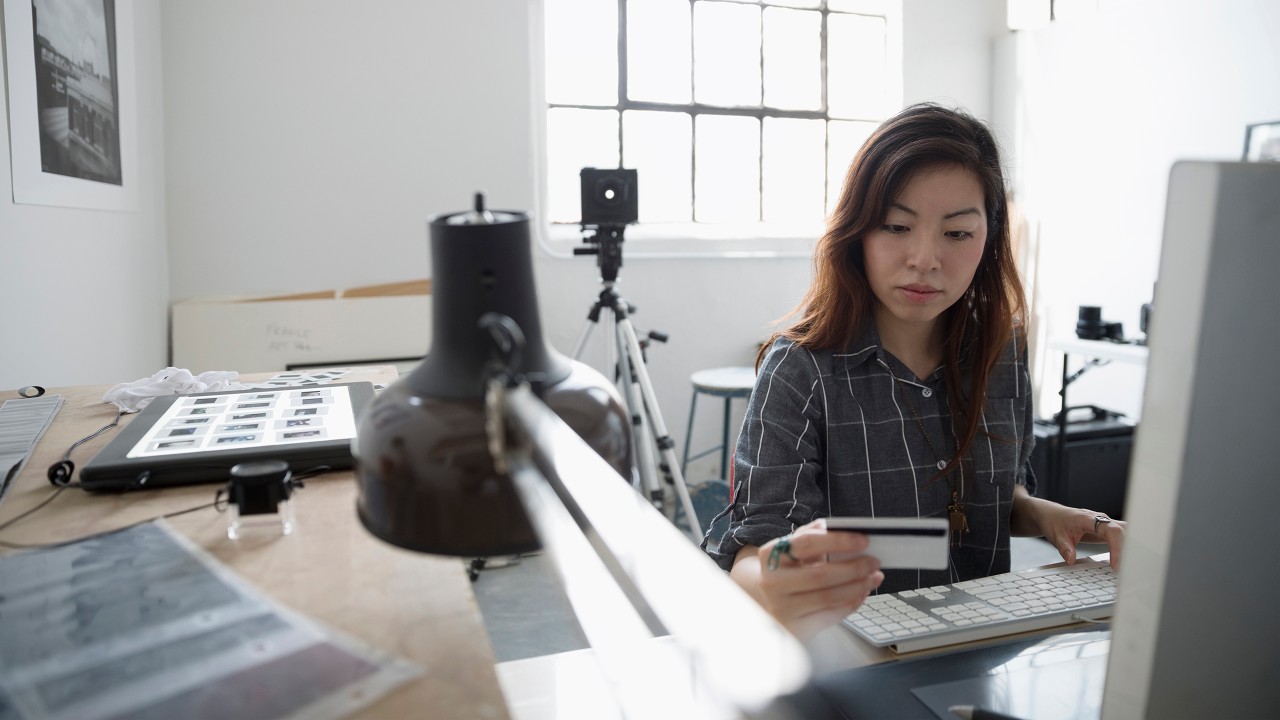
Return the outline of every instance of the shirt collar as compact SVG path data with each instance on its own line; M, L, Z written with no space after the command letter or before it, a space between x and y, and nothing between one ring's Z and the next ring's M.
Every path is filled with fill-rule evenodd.
M836 353L836 356L843 359L847 367L853 368L875 359L884 359L884 351L874 321L868 319L862 323L862 331L856 339L842 350Z
M835 355L844 362L846 369L851 370L870 362L877 361L876 366L881 367L880 363L887 365L892 362L901 367L901 361L889 354L883 347L877 329L873 320L868 319L863 325L862 330L857 339ZM928 378L924 378L924 382L932 383L941 378L944 366L940 365ZM909 376L903 379L914 381L914 377Z

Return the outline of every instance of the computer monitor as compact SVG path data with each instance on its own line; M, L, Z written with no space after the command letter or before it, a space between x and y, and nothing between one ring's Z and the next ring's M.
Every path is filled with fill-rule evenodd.
M1103 718L1274 717L1280 712L1280 472L1280 381L1274 369L1280 360L1280 163L1178 162L1170 172L1162 252L1150 331L1150 352L1141 425L1136 434L1126 509L1128 526L1103 704Z

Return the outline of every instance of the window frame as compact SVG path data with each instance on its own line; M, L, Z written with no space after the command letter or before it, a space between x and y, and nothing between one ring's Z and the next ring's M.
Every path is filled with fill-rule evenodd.
M619 147L622 151L622 114L628 110L648 110L688 112L695 123L698 114L755 117L762 125L765 117L816 119L824 122L858 120L879 122L886 118L830 118L827 106L826 38L828 13L880 16L886 21L887 111L903 106L903 0L835 0L840 7L832 11L825 0L814 11L823 13L821 59L822 108L815 110L783 110L764 106L732 107L702 104L692 98L688 104L630 100L626 96L626 0L618 0L619 54L618 101L613 106L548 103L546 99L545 0L538 0L534 12L531 48L534 58L530 64L533 80L535 168L534 201L539 214L534 225L539 244L554 257L572 257L573 249L582 245L583 232L580 225L548 221L548 155L547 116L551 107L615 110L619 113ZM676 258L772 257L808 257L823 228L823 220L808 224L752 222L738 223L691 221L629 225L626 230L627 257ZM747 0L741 4L765 7L787 7L764 0Z

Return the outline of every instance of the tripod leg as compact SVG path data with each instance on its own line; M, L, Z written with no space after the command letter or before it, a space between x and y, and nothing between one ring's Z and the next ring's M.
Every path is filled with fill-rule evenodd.
M634 328L626 316L615 318L619 332L625 339L627 351L634 364L635 375L639 383L645 408L651 422L651 429L664 462L664 469L671 477L689 524L689 532L695 543L700 543L702 530L700 522L695 511L677 458L674 451L674 442L670 437L660 412L652 386L643 362L641 349Z
M622 323L616 323L615 328L618 332L615 337L618 346L618 356L619 378L624 399L632 425L633 444L638 472L636 480L636 490L646 496L661 511L663 491L657 477L656 462L653 455L653 447L647 435L642 410L644 401L637 396L632 365L624 344L624 339L621 334Z
M576 360L580 360L581 356L591 332L596 322L589 318L585 323L577 339L572 356Z

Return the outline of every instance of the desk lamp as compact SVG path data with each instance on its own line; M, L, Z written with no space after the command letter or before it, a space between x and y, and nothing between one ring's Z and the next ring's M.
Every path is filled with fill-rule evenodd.
M803 648L622 478L631 478L630 428L614 387L598 373L557 353L543 340L533 284L527 214L486 211L478 194L473 211L434 217L429 223L433 264L433 338L431 352L414 372L382 392L362 415L353 447L359 491L358 513L368 531L387 542L416 551L472 557L516 553L544 547L615 697L627 718L714 717L783 720L814 716L774 699L802 688L811 670ZM743 657L753 657L753 674L739 672ZM674 684L654 688L657 676Z
M517 372L528 380L534 392L623 477L631 477L631 443L628 419L613 386L598 372L557 352L543 338L532 269L529 216L523 212L486 210L483 195L477 192L473 210L435 216L428 221L433 273L432 343L429 354L413 372L382 391L362 416L352 448L359 491L358 515L368 531L387 542L414 551L471 557L484 557L533 551L540 545L507 474L495 470L485 430L485 376L493 344L478 318L489 312L510 317L525 335ZM602 477L600 482L613 482L617 477Z

